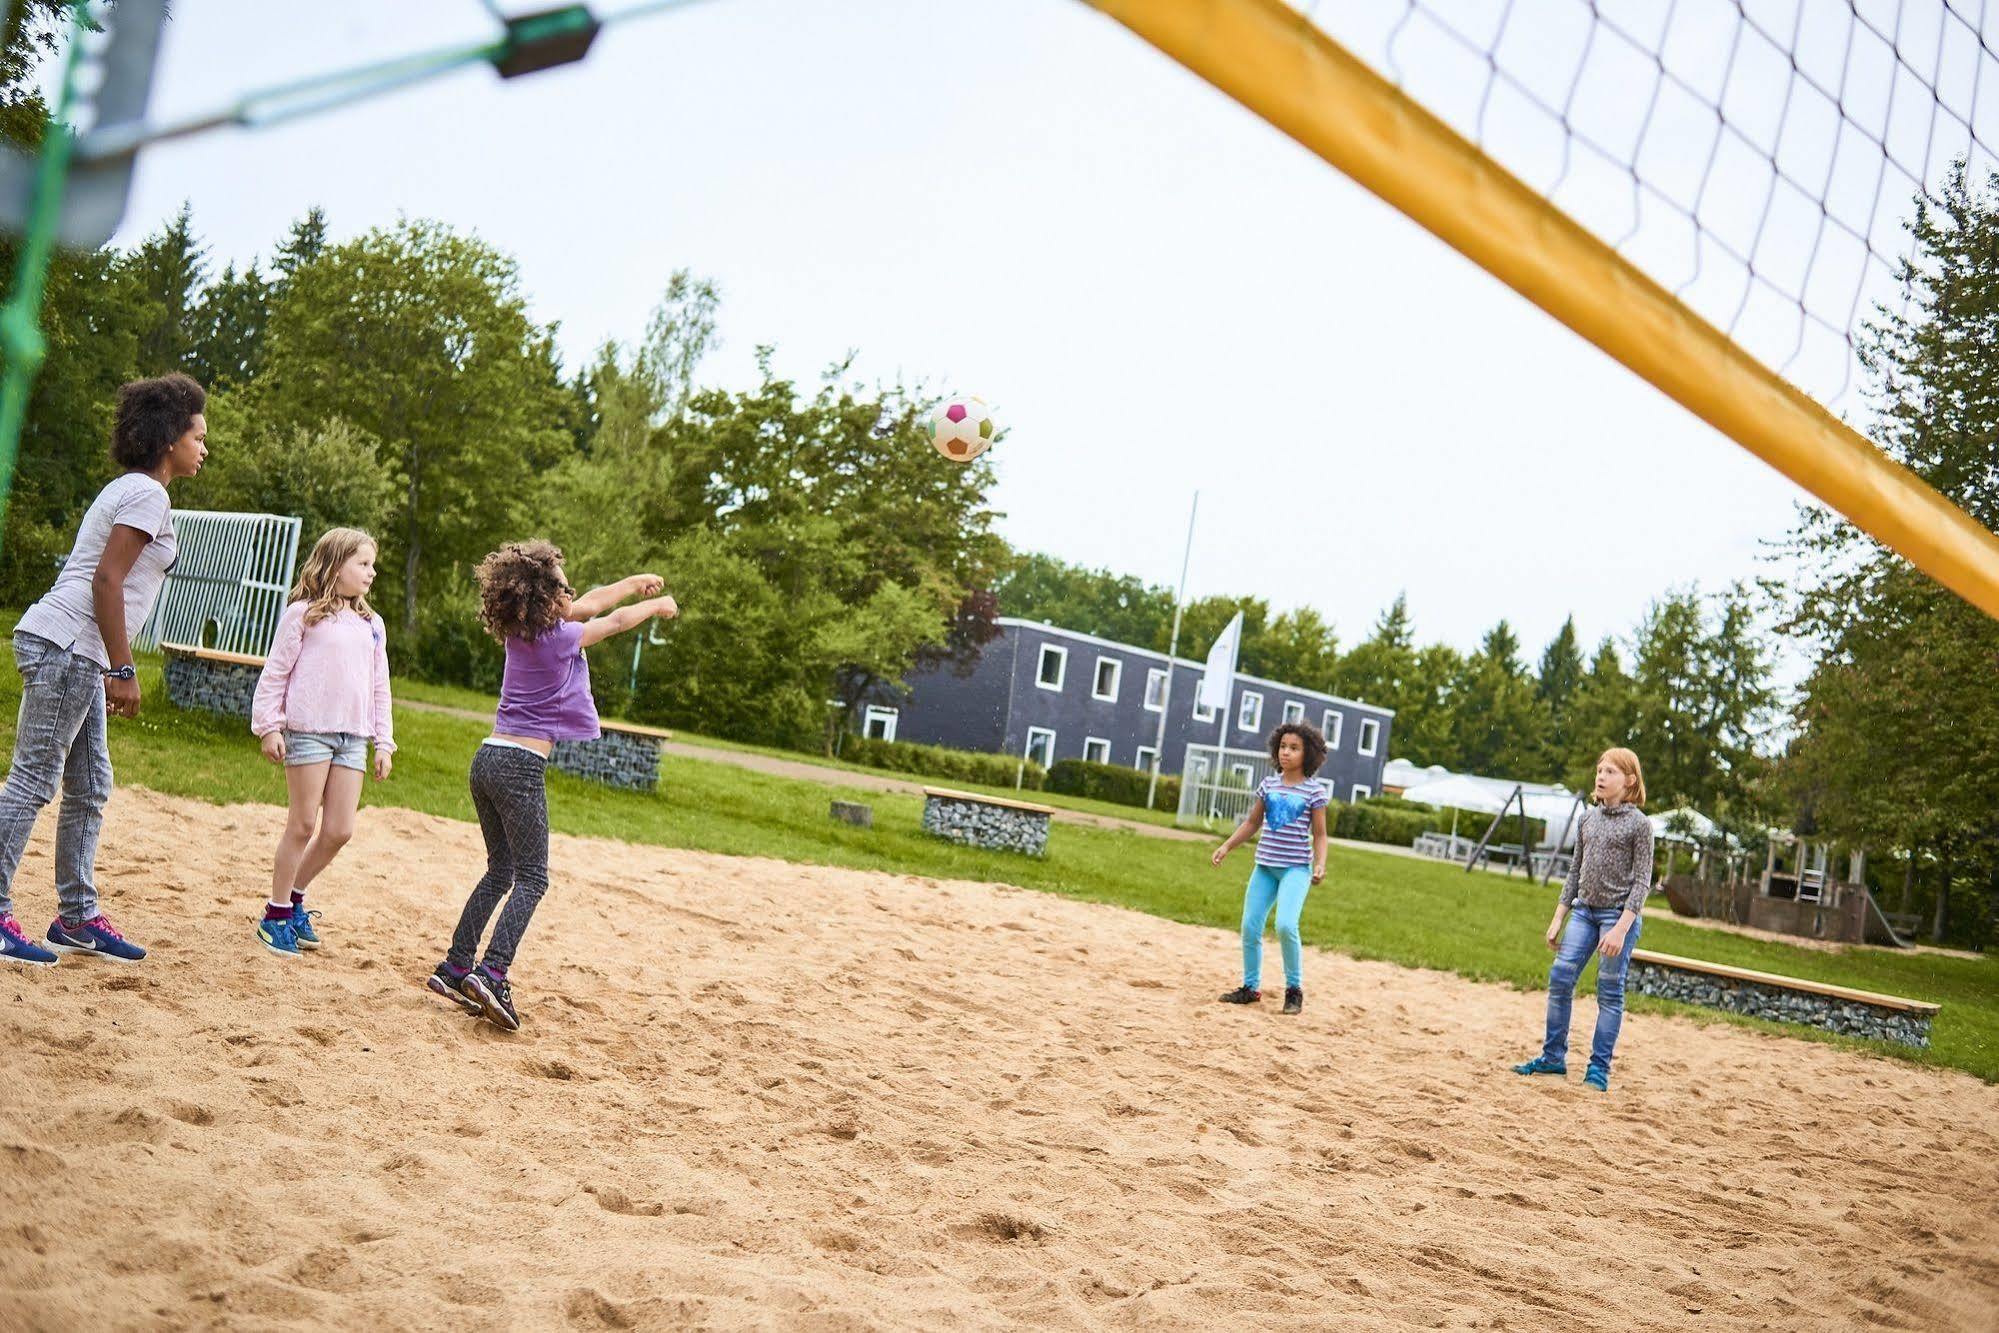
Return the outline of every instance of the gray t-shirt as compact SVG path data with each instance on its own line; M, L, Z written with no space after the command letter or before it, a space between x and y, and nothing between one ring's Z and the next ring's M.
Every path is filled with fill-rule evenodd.
M135 528L151 537L124 580L125 626L128 636L138 634L152 610L165 577L177 557L177 544L168 495L163 484L143 472L128 472L110 482L95 498L81 522L73 550L49 592L30 607L17 624L17 631L30 633L108 668L110 662L96 619L91 583L115 526Z

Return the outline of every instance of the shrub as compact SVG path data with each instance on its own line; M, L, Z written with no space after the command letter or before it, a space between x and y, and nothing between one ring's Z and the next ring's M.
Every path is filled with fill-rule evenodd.
M1023 773L1020 759L1005 755L902 742L894 742L849 735L843 738L839 757L851 762L886 770L992 786L1012 787L1019 773L1023 789L1042 790L1047 782L1047 770L1035 762L1026 762Z
M1046 790L1141 808L1145 808L1151 780L1149 771L1076 759L1057 761L1048 772ZM1170 810L1178 809L1181 785L1180 778L1162 775L1159 780L1155 809Z

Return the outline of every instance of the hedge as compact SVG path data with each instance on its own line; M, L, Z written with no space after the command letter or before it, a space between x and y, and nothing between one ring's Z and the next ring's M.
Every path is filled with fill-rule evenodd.
M1049 771L1046 790L1141 808L1147 805L1150 771L1077 759L1064 759L1055 763ZM1177 777L1161 775L1154 809L1177 810L1182 782Z
M1042 790L1047 782L1047 770L1031 760L1021 769L1022 760L1005 755L902 742L885 741L850 735L843 738L839 757L850 762L891 771L998 787L1014 787L1018 774L1023 789Z

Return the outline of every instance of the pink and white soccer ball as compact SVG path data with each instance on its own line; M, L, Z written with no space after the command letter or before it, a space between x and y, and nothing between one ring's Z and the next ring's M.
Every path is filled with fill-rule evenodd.
M935 448L948 459L961 464L969 463L990 448L997 428L988 405L977 397L961 396L948 399L939 405L932 417L932 443Z

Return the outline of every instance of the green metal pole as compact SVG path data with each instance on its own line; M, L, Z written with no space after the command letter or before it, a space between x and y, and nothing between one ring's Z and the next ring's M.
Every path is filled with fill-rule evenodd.
M46 342L39 325L46 278L60 216L74 141L66 122L73 98L88 0L75 0L70 7L69 38L58 95L43 136L30 223L21 241L12 294L0 313L0 353L5 359L4 380L0 380L0 531L4 531L5 514L27 405L35 377L46 355Z

